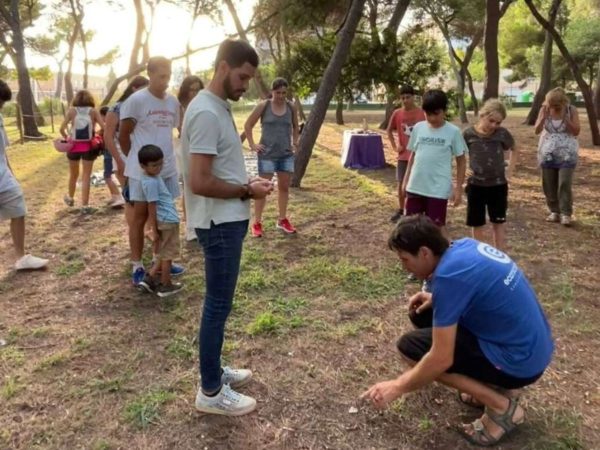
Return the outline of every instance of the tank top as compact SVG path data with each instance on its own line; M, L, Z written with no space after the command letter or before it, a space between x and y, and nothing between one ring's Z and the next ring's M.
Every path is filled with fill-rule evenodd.
M288 157L294 155L291 146L292 120L292 111L290 106L286 101L286 109L284 114L280 116L273 113L271 106L271 101L268 101L261 116L262 130L260 142L265 148L264 152L259 155L259 158L273 160Z

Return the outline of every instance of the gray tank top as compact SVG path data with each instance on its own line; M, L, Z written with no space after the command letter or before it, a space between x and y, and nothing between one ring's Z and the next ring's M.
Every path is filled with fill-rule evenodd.
M261 117L262 129L260 143L265 146L264 152L260 154L260 158L272 160L292 156L293 152L291 148L292 118L292 109L286 101L286 109L284 114L280 116L274 114L271 107L271 102L269 100Z

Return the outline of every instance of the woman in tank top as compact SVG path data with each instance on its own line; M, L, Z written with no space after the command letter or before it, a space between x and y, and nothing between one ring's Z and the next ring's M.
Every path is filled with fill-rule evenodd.
M539 114L535 127L536 134L541 134L538 146L538 159L542 172L542 183L547 205L551 213L546 220L550 222L559 222L565 226L570 226L572 221L572 185L573 173L577 163L579 145L577 140L580 130L579 118L576 108L570 105L569 100L562 88L556 88L548 92Z
M294 157L299 137L299 131L297 113L293 106L287 99L288 82L282 78L276 78L272 84L272 99L264 101L257 105L245 123L244 130L251 150L257 153L259 176L271 180L275 172L277 176L277 184L279 216L275 227L286 233L293 234L296 230L287 217L287 210L289 195L289 188L291 177L294 171ZM254 237L262 237L263 233L262 220L262 214L266 203L266 199L255 200L255 214L251 232ZM254 142L252 131L259 119L261 120L261 138L258 144Z

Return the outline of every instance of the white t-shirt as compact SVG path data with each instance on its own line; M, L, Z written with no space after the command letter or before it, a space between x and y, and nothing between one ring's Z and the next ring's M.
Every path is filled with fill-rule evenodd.
M19 187L19 185L8 166L8 160L6 154L6 149L9 144L8 138L4 126L2 115L0 115L0 194Z
M203 90L193 99L185 112L181 136L182 152L182 168L184 176L185 198L187 221L192 228L210 229L211 221L217 224L246 220L250 219L250 201L243 201L238 198L222 199L205 197L193 194L189 187L190 154L201 154L214 155L212 171L215 176L229 183L236 184L246 184L248 180L242 149L241 141L232 116L229 103L218 97L207 90Z
M131 148L126 160L125 176L136 179L141 179L142 173L138 158L139 149L148 144L154 144L162 149L164 156L163 167L160 174L162 178L168 178L177 175L177 171L173 146L173 129L178 127L180 122L180 108L179 103L173 95L167 93L163 99L155 97L146 87L131 95L120 107L120 120L132 119L136 122L135 127L131 135Z

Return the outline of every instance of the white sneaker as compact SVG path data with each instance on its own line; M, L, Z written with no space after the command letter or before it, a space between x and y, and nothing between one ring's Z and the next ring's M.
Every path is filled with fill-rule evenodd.
M233 369L227 366L223 368L223 373L221 379L223 385L228 384L233 388L238 388L243 386L247 384L251 381L252 375L251 370L245 369Z
M108 206L112 208L119 208L123 206L124 206L125 202L124 198L120 195L116 196L115 196L109 201Z
M256 400L251 397L241 394L233 390L228 384L224 384L218 394L213 397L205 396L200 387L196 396L195 405L196 409L201 412L211 414L216 414L230 416L239 416L247 414L253 411L256 407Z
M47 265L49 261L45 259L34 256L30 254L27 254L22 257L16 261L15 266L14 266L16 270L35 270L43 268Z
M561 215L560 218L560 223L564 226L570 226L572 225L572 221L571 216L565 215Z
M555 222L555 223L559 222L560 218L559 214L554 212L553 212L549 214L546 219L547 222Z

